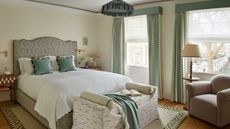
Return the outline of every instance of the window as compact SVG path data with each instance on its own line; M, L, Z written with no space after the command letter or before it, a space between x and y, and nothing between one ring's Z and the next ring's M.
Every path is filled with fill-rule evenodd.
M195 43L199 45L201 54L201 58L199 58L193 59L194 64L193 65L193 71L196 72L220 73L225 74L230 74L230 8L221 8L217 9L211 9L195 11L189 11L187 14L187 36L188 42L193 43Z
M135 17L131 17L125 18L125 38L126 56L126 65L132 66L147 67L148 67L148 48L147 29L147 17L145 16L133 16Z

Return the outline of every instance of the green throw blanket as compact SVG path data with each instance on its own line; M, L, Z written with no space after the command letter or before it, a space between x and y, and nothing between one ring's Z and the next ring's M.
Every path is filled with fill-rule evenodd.
M106 94L104 95L109 97L115 102L121 106L127 118L130 128L131 129L140 129L139 121L137 111L138 107L135 101L131 99L131 97L115 94Z

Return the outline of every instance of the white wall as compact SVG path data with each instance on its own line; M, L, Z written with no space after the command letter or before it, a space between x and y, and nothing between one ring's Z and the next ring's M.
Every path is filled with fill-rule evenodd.
M9 1L0 1L0 51L8 50L9 56L5 58L3 54L0 54L0 73L2 73L4 66L7 66L10 71L12 71L12 41L16 39L32 39L44 36L50 36L57 37L63 40L73 40L78 42L78 47L86 49L86 53L94 54L97 53L97 45L98 39L97 34L98 30L97 29L97 25L98 17L93 14L88 13L64 8L34 3L28 2L19 2L13 1L7 0ZM88 37L89 42L87 46L83 46L82 43L83 37Z
M99 20L98 21L98 50L100 58L100 63L105 71L111 71L112 69L112 37L112 28L113 18L111 17L105 16L101 16Z

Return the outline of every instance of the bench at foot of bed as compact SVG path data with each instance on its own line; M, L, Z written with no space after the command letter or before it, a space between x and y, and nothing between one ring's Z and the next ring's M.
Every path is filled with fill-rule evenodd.
M115 102L110 110L108 107L107 107L97 103L88 100L88 99L80 97L76 97L74 98L73 107L73 125L72 129L123 129L124 125L124 121L122 116L119 110L119 107ZM138 114L140 126L142 128L146 126L155 120L159 118L158 105L158 99L157 92L155 92L153 96L151 95L141 94L143 95L139 96L130 97L137 103L138 107Z

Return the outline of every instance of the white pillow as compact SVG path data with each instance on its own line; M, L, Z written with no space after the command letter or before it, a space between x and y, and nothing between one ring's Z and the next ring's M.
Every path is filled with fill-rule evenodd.
M56 56L47 56L50 58L53 70L54 71L59 71L59 67L58 63L56 59Z
M23 63L24 59L23 58L19 58L18 61L19 62L19 66L21 74L24 74L25 73L24 68L24 64L23 66L24 61Z
M31 58L19 58L18 61L19 61L19 65L21 72L21 74L32 74L34 71L33 65L31 61Z

